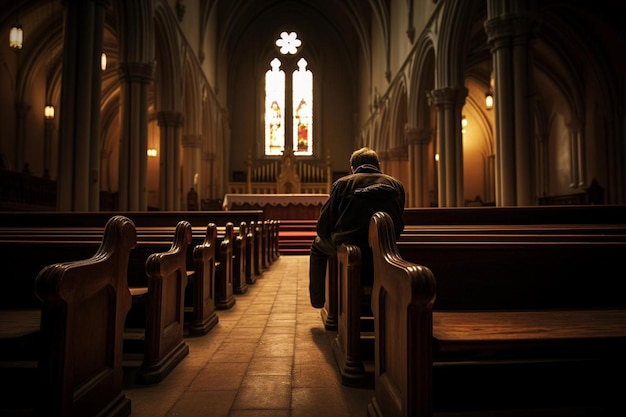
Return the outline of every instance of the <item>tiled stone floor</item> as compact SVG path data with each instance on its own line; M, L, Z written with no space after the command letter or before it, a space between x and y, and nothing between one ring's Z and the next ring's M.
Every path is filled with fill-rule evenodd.
M366 417L368 404L374 391L342 386L331 344L335 334L325 330L318 310L310 306L308 291L308 256L280 256L245 294L236 296L236 304L230 310L218 310L219 322L206 336L185 339L190 349L189 355L160 383L148 386L125 386L126 395L132 402L132 416L141 417Z

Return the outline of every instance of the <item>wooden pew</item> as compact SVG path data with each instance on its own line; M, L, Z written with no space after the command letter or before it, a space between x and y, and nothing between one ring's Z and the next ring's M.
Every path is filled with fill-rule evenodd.
M621 295L620 260L626 252L626 241L573 240L465 241L415 243L394 241L392 221L386 214L378 213L371 220L370 231L375 279L371 298L375 321L375 395L368 407L368 416L431 416L441 412L459 415L618 415L624 412L622 394L626 386L623 377L626 365L623 353L626 346L626 300Z
M610 224L619 224L624 222L624 214L626 206L620 205L573 205L561 206L527 206L505 207L453 207L431 208L405 208L404 213L405 226L438 225L551 225Z
M255 262L256 246L255 231L256 229L253 224L246 224L246 246L245 273L245 279L248 284L252 285L256 283L257 277L254 266Z
M136 244L136 232L133 222L122 216L114 216L106 223L100 245L94 255L81 259L86 251L76 247L72 254L79 259L70 262L49 264L33 277L29 284L22 287L25 293L19 293L16 288L5 287L10 294L5 294L14 301L11 305L3 302L0 348L1 377L4 382L0 398L0 415L84 416L130 416L131 404L122 390L123 373L122 364L122 349L124 322L131 305L131 297L126 278L129 255ZM53 244L39 243L42 250L36 249L37 241L26 247L18 245L0 245L8 263L15 259L8 249L12 247L30 252L34 260L41 253L56 252ZM38 301L31 298L36 294Z
M184 220L191 222L194 232L194 245L201 244L204 239L204 233L208 224L213 223L221 229L229 222L239 226L243 221L247 224L258 223L262 225L265 219L263 210L235 210L231 211L149 211L143 212L135 211L118 213L132 218L136 225L140 239L162 239L177 222ZM69 214L62 212L0 212L0 239L2 239L3 229L14 230L21 234L28 233L28 230L38 233L44 230L47 236L64 227L63 233L73 229L78 235L74 238L83 238L87 235L101 232L101 226L111 214L106 212L73 212ZM262 273L260 266L263 259L269 257L263 252L262 246L257 246L259 267L249 271L246 283L253 283L256 277ZM260 234L258 245L263 234L263 226L257 230ZM190 258L190 269L193 269L193 262ZM218 236L223 234L218 230ZM246 264L241 267L246 270ZM238 290L243 290L244 284Z
M262 210L243 210L241 211L219 212L131 212L141 226L137 226L139 242L161 240L167 242L173 229L172 221L183 218L188 218L199 224L203 221L214 219L219 222L223 222L230 218L235 219L252 219L251 224L256 220L261 227L251 229L250 235L245 239L236 236L232 239L233 265L230 269L224 264L227 274L220 273L221 279L226 280L234 286L233 292L237 294L245 292L248 284L253 284L261 270L257 268L248 267L245 259L239 258L247 252L243 249L249 239L253 251L257 250L254 261L261 265L262 260L270 257L262 251L270 249L261 245L261 237L266 236ZM101 228L92 223L102 218L102 213L78 213L67 216L58 212L24 213L7 212L0 215L0 235L0 239L23 239L25 235L31 238L59 239L92 239L95 234L100 233ZM208 294L210 298L205 297L202 305L197 304L202 298L194 296L192 290L206 288L214 290L215 282L205 282L198 286L193 285L195 273L189 276L192 286L187 292L186 301L189 335L204 335L217 323L216 302L213 293ZM194 245L203 244L205 237L206 225L193 227ZM224 294L224 298L217 303L221 309L231 307L235 300L232 295ZM190 271L194 270L195 261L189 253L188 266ZM224 227L219 225L218 236L221 242ZM202 322L193 323L189 321L203 316ZM239 271L244 271L245 280L239 280ZM199 314L194 315L193 310L198 310ZM205 276L205 281L212 279ZM233 229L239 234L238 228ZM206 262L213 262L207 258Z
M265 220L262 210L235 210L233 211L122 211L113 213L109 212L60 212L56 211L46 212L0 212L0 228L26 227L31 228L46 228L54 226L73 227L86 229L95 227L102 229L102 225L114 214L125 216L133 220L138 230L143 228L168 226L172 227L182 220L188 221L194 228L199 227L204 229L210 222L222 227L228 222L235 224L242 222L261 221Z
M246 266L245 264L247 257L248 228L245 222L241 222L236 231L233 242L233 269L232 267L233 277L232 282L234 294L243 294L247 292L248 288L248 279L246 279Z
M370 307L371 290L373 278L371 250L353 245L343 244L338 247L335 266L339 292L337 321L337 333L333 345L335 356L337 360L343 385L350 386L373 386L373 380L368 379L374 372L370 369L366 372L364 359L374 357L373 342L374 337L372 313Z
M469 239L478 238L482 235L491 235L490 239L495 239L495 234L514 234L519 236L537 234L553 235L555 239L562 239L564 235L594 234L600 237L601 241L608 238L602 235L617 235L616 239L621 239L624 229L626 206L621 205L581 206L566 206L489 207L414 208L405 208L404 213L405 228L399 240L430 239L438 239L443 234L443 240L456 233L476 234ZM320 313L326 329L332 331L337 330L338 304L338 285L334 260L330 261L326 277L326 302Z
M140 352L141 365L137 370L137 382L148 384L162 381L189 353L189 348L184 339L184 307L185 289L187 285L187 266L188 248L192 241L192 225L186 221L180 221L177 226L171 247L163 252L154 252L151 245L145 242L137 246L137 250L144 251L147 256L145 263L145 274L147 278L142 281L137 275L131 285L131 293L134 299L134 310L138 310L138 314L132 316L132 308L126 322L125 335L129 338L142 341L143 346ZM129 363L138 358L127 352L126 356ZM141 256L133 259L145 259ZM157 241L156 246L162 243Z
M445 271L446 282L454 281L457 277L483 275L485 270L496 276L495 265L480 270L477 263L481 261L488 263L491 258L497 259L501 251L508 252L511 265L516 261L516 257L544 260L548 267L557 275L562 268L559 264L551 265L545 258L543 252L558 251L561 256L574 256L590 246L592 251L607 247L611 250L595 259L603 259L626 245L626 225L581 226L579 235L575 225L551 226L541 230L519 225L489 226L438 226L434 228L425 227L414 234L403 234L398 244L402 253L412 259L415 251L419 250L420 258L440 272ZM351 245L343 245L338 249L338 271L334 273L339 296L337 302L337 334L334 346L344 385L358 386L371 384L371 372L364 369L373 358L373 344L372 311L368 308L371 289L369 284L363 285L364 279L362 271L371 270L361 265L371 265L371 259L362 259L360 249ZM522 295L520 291L513 291L509 288L507 292L512 299L506 300L499 294L500 305L492 306L494 299L487 299L478 304L475 296L467 298L473 307L466 305L462 308L468 309L482 307L510 309L514 305L512 300ZM460 308L463 300L475 290L469 283L466 288L455 282L455 298L453 302L455 308ZM573 268L571 272L572 276L580 276L585 269ZM512 276L505 264L498 272L503 275ZM438 306L445 309L444 302L448 299L440 295ZM511 286L510 281L500 281L502 286ZM484 251L488 253L483 257L473 258ZM444 293L446 297L451 297L453 293L449 290ZM459 250L460 254L451 255L451 251ZM459 261L451 263L457 256ZM546 298L551 295L543 291ZM459 262L466 262L459 268ZM359 339L360 343L350 342ZM603 303L609 300L603 297ZM579 293L577 299L583 298Z
M155 383L166 377L174 366L186 355L186 346L166 339L179 337L171 320L172 306L181 307L184 315L184 305L178 301L180 294L185 295L187 280L187 267L200 259L194 261L191 248L187 249L189 244L182 241L187 239L186 232L182 234L178 231L182 223L186 223L191 237L191 226L183 221L174 229L170 227L161 229L145 227L137 235L137 244L128 261L127 279L133 295L133 307L127 316L124 346L125 357L124 362L129 375L126 379L146 383ZM38 231L32 228L29 233L25 228L1 228L0 233L0 247L9 246L15 262L9 264L7 268L12 279L10 287L23 291L29 285L27 277L43 265L65 260L83 259L86 251L93 251L97 244L94 238L98 229L77 227L68 228L56 227ZM147 260L152 254L170 252L174 245L178 247L185 246L181 256L185 263L185 280L181 283L174 278L148 277ZM193 306L203 321L194 324L195 335L204 334L217 322L217 316L210 300L205 298L202 305ZM198 285L194 285L194 289L213 288L212 277L202 273L203 282ZM8 300L6 305L23 306L34 305L33 300ZM165 280L164 288L148 293L151 283ZM210 264L213 260L208 257L200 261ZM160 327L169 324L167 333ZM37 255L33 260L32 251L36 251ZM179 241L172 243L173 237Z
M185 318L190 336L201 336L206 334L218 323L219 319L216 313L215 298L215 280L216 262L217 228L215 224L211 223L207 225L202 243L194 246L192 254L194 266L194 273L189 275L189 283L186 289L185 306L185 310L187 317Z
M253 231L254 235L254 260L253 265L254 271L254 275L258 277L262 275L265 269L263 259L264 259L263 250L263 240L264 232L263 234L264 225L262 221L252 221L250 224L251 231Z
M217 258L216 278L215 282L216 294L215 303L217 309L230 309L236 302L233 292L233 259L234 233L234 223L228 222L225 226L223 235L218 240L216 248L218 249Z

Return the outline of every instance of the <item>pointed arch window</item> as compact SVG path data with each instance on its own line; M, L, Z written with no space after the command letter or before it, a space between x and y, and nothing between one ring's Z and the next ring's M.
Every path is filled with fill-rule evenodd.
M311 143L313 136L313 128L312 105L313 101L312 92L312 88L313 80L311 71L307 69L307 61L302 57L298 62L298 70L294 71L292 76L293 80L293 123L294 129L293 133L294 143L294 150L296 154L311 155L312 151Z
M276 57L270 62L271 70L266 72L265 83L265 155L281 155L285 142L285 132L284 128L285 122L284 116L285 100L285 73L280 68L281 62Z
M265 155L282 155L283 151L288 148L294 151L295 155L313 155L313 75L308 66L307 60L302 57L296 61L287 55L295 55L301 43L295 32L287 33L283 32L280 39L276 40L276 46L280 48L280 52L284 55L282 59L273 58L270 64L270 68L265 75Z

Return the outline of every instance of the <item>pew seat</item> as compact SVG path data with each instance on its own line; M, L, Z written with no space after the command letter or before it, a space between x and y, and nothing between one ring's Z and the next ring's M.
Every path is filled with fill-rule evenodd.
M368 407L369 417L456 415L609 416L624 414L622 394L626 388L623 375L626 370L626 304L617 292L621 286L616 270L626 246L626 242L574 240L570 242L528 241L506 244L500 242L435 244L439 259L423 249L433 242L419 246L413 252L406 243L395 242L391 218L383 213L375 213L370 224L370 243L372 247L375 279L371 299L375 325L374 396Z

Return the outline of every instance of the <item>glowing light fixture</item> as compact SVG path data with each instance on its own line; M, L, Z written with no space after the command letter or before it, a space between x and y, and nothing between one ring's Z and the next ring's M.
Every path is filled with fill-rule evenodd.
M9 45L12 49L17 50L22 49L23 43L23 30L20 24L16 24L11 27L9 35Z
M101 70L104 71L106 70L107 66L107 58L106 53L102 52L101 57Z
M50 120L54 119L55 115L55 109L53 105L49 104L46 104L44 108L44 115L45 119Z
M147 155L150 157L156 157L157 155L157 149L155 148L151 148L147 149Z
M489 110L493 109L494 103L494 98L493 93L495 85L495 80L493 72L492 72L490 76L489 88L487 92L485 94L485 106L487 110Z
M485 106L487 110L489 110L493 109L494 101L493 95L491 91L487 91L485 94Z

